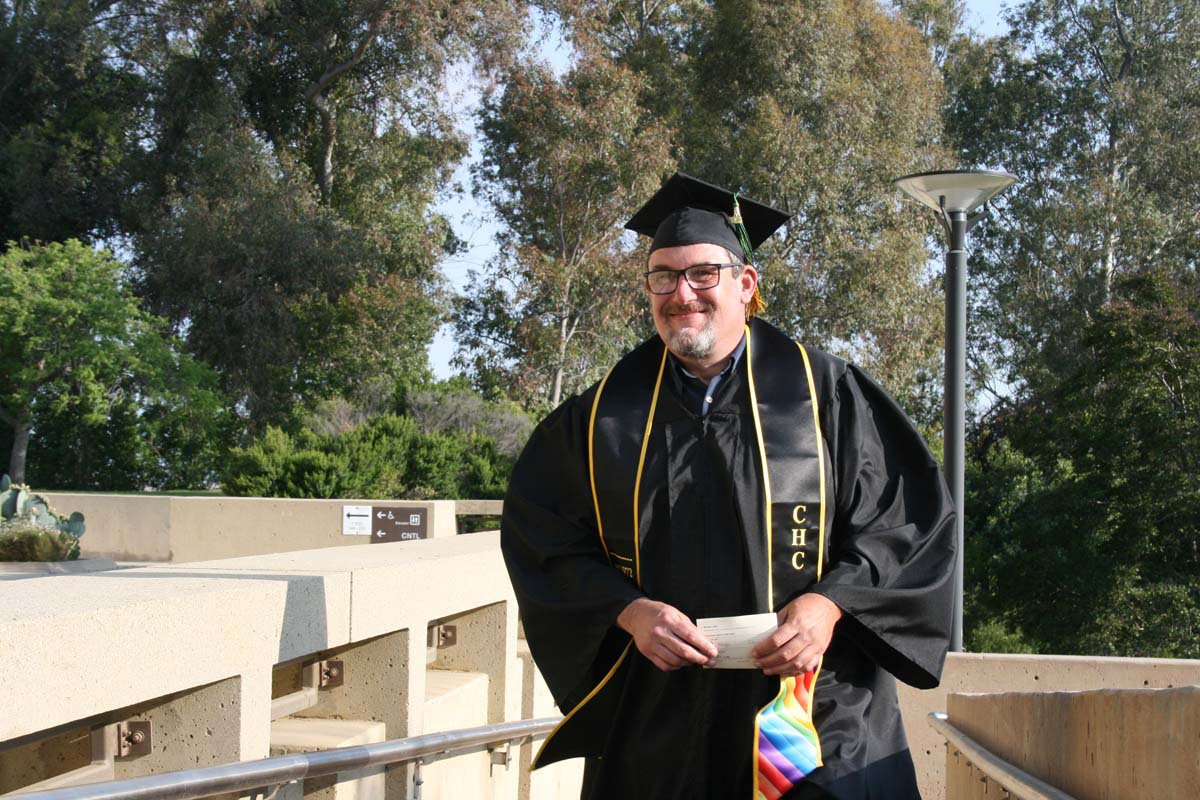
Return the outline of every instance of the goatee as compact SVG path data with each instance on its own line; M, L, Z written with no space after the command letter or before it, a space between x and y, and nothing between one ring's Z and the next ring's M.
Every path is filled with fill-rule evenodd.
M669 350L679 357L690 359L702 359L707 357L711 352L714 346L716 337L713 322L710 315L700 330L690 329L677 330L670 332L667 343ZM706 304L689 304L665 309L669 313L692 312L690 311L711 312L711 307Z

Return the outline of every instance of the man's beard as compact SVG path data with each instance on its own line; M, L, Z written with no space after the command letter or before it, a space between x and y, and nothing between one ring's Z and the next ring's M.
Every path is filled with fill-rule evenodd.
M669 350L677 356L690 359L705 359L711 352L715 343L715 330L711 315L712 307L704 303L692 303L667 308L663 311L669 313L677 313L681 311L702 311L710 314L700 330L691 329L677 330L669 329L667 344Z

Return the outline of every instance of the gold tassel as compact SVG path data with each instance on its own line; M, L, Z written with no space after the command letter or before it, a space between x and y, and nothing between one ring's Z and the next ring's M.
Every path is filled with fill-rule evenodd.
M746 307L746 315L748 319L765 310L767 305L761 294L758 285L756 284L753 295Z

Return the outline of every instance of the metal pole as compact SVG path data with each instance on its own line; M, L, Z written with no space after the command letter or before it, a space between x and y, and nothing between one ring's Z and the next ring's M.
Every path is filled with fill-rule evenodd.
M948 211L950 247L946 255L945 289L946 293L946 343L944 381L944 455L946 478L956 509L956 560L954 576L954 607L950 649L960 653L963 648L964 491L965 477L965 373L966 333L966 280L967 262L965 244L968 221L966 211Z

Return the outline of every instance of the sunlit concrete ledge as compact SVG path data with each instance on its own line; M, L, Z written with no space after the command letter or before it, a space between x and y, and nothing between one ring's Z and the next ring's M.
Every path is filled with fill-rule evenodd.
M455 500L414 501L354 499L338 500L132 494L100 494L57 492L42 492L54 508L63 513L83 512L87 530L81 541L82 556L111 558L119 561L184 563L301 550L372 544L372 536L343 534L344 509L348 506L383 506L421 509L428 517L427 539L455 536Z
M940 686L935 690L921 691L900 685L899 699L923 797L927 800L945 799L945 741L926 721L929 713L947 711L949 695L1010 692L1030 693L1124 689L1173 688L1200 684L1200 660L952 653L948 656Z
M328 548L180 564L164 564L77 576L44 576L0 583L0 650L14 677L0 686L0 793L74 767L82 756L70 745L91 727L131 717L156 719L153 756L117 763L114 778L268 756L272 742L271 699L297 690L304 663L332 657L344 661L345 685L319 692L316 703L293 716L384 723L387 739L520 718L541 683L518 653L516 609L494 532L390 544ZM456 760L453 770L426 769L425 797L437 797L438 784L471 778L472 796L517 797L520 758L507 768L491 769L485 752ZM391 769L386 777L388 797L407 797L413 769ZM427 631L435 625L454 626L454 643L430 649ZM537 791L537 779L521 796L559 796Z
M1111 689L1071 692L1011 692L987 694L952 694L948 699L948 723L963 736L962 747L950 746L946 758L947 795L955 800L989 800L1010 791L1015 797L1142 798L1200 798L1200 686L1154 689ZM1005 764L1020 764L1023 773L1053 788L1056 792L1026 791L1016 787Z

